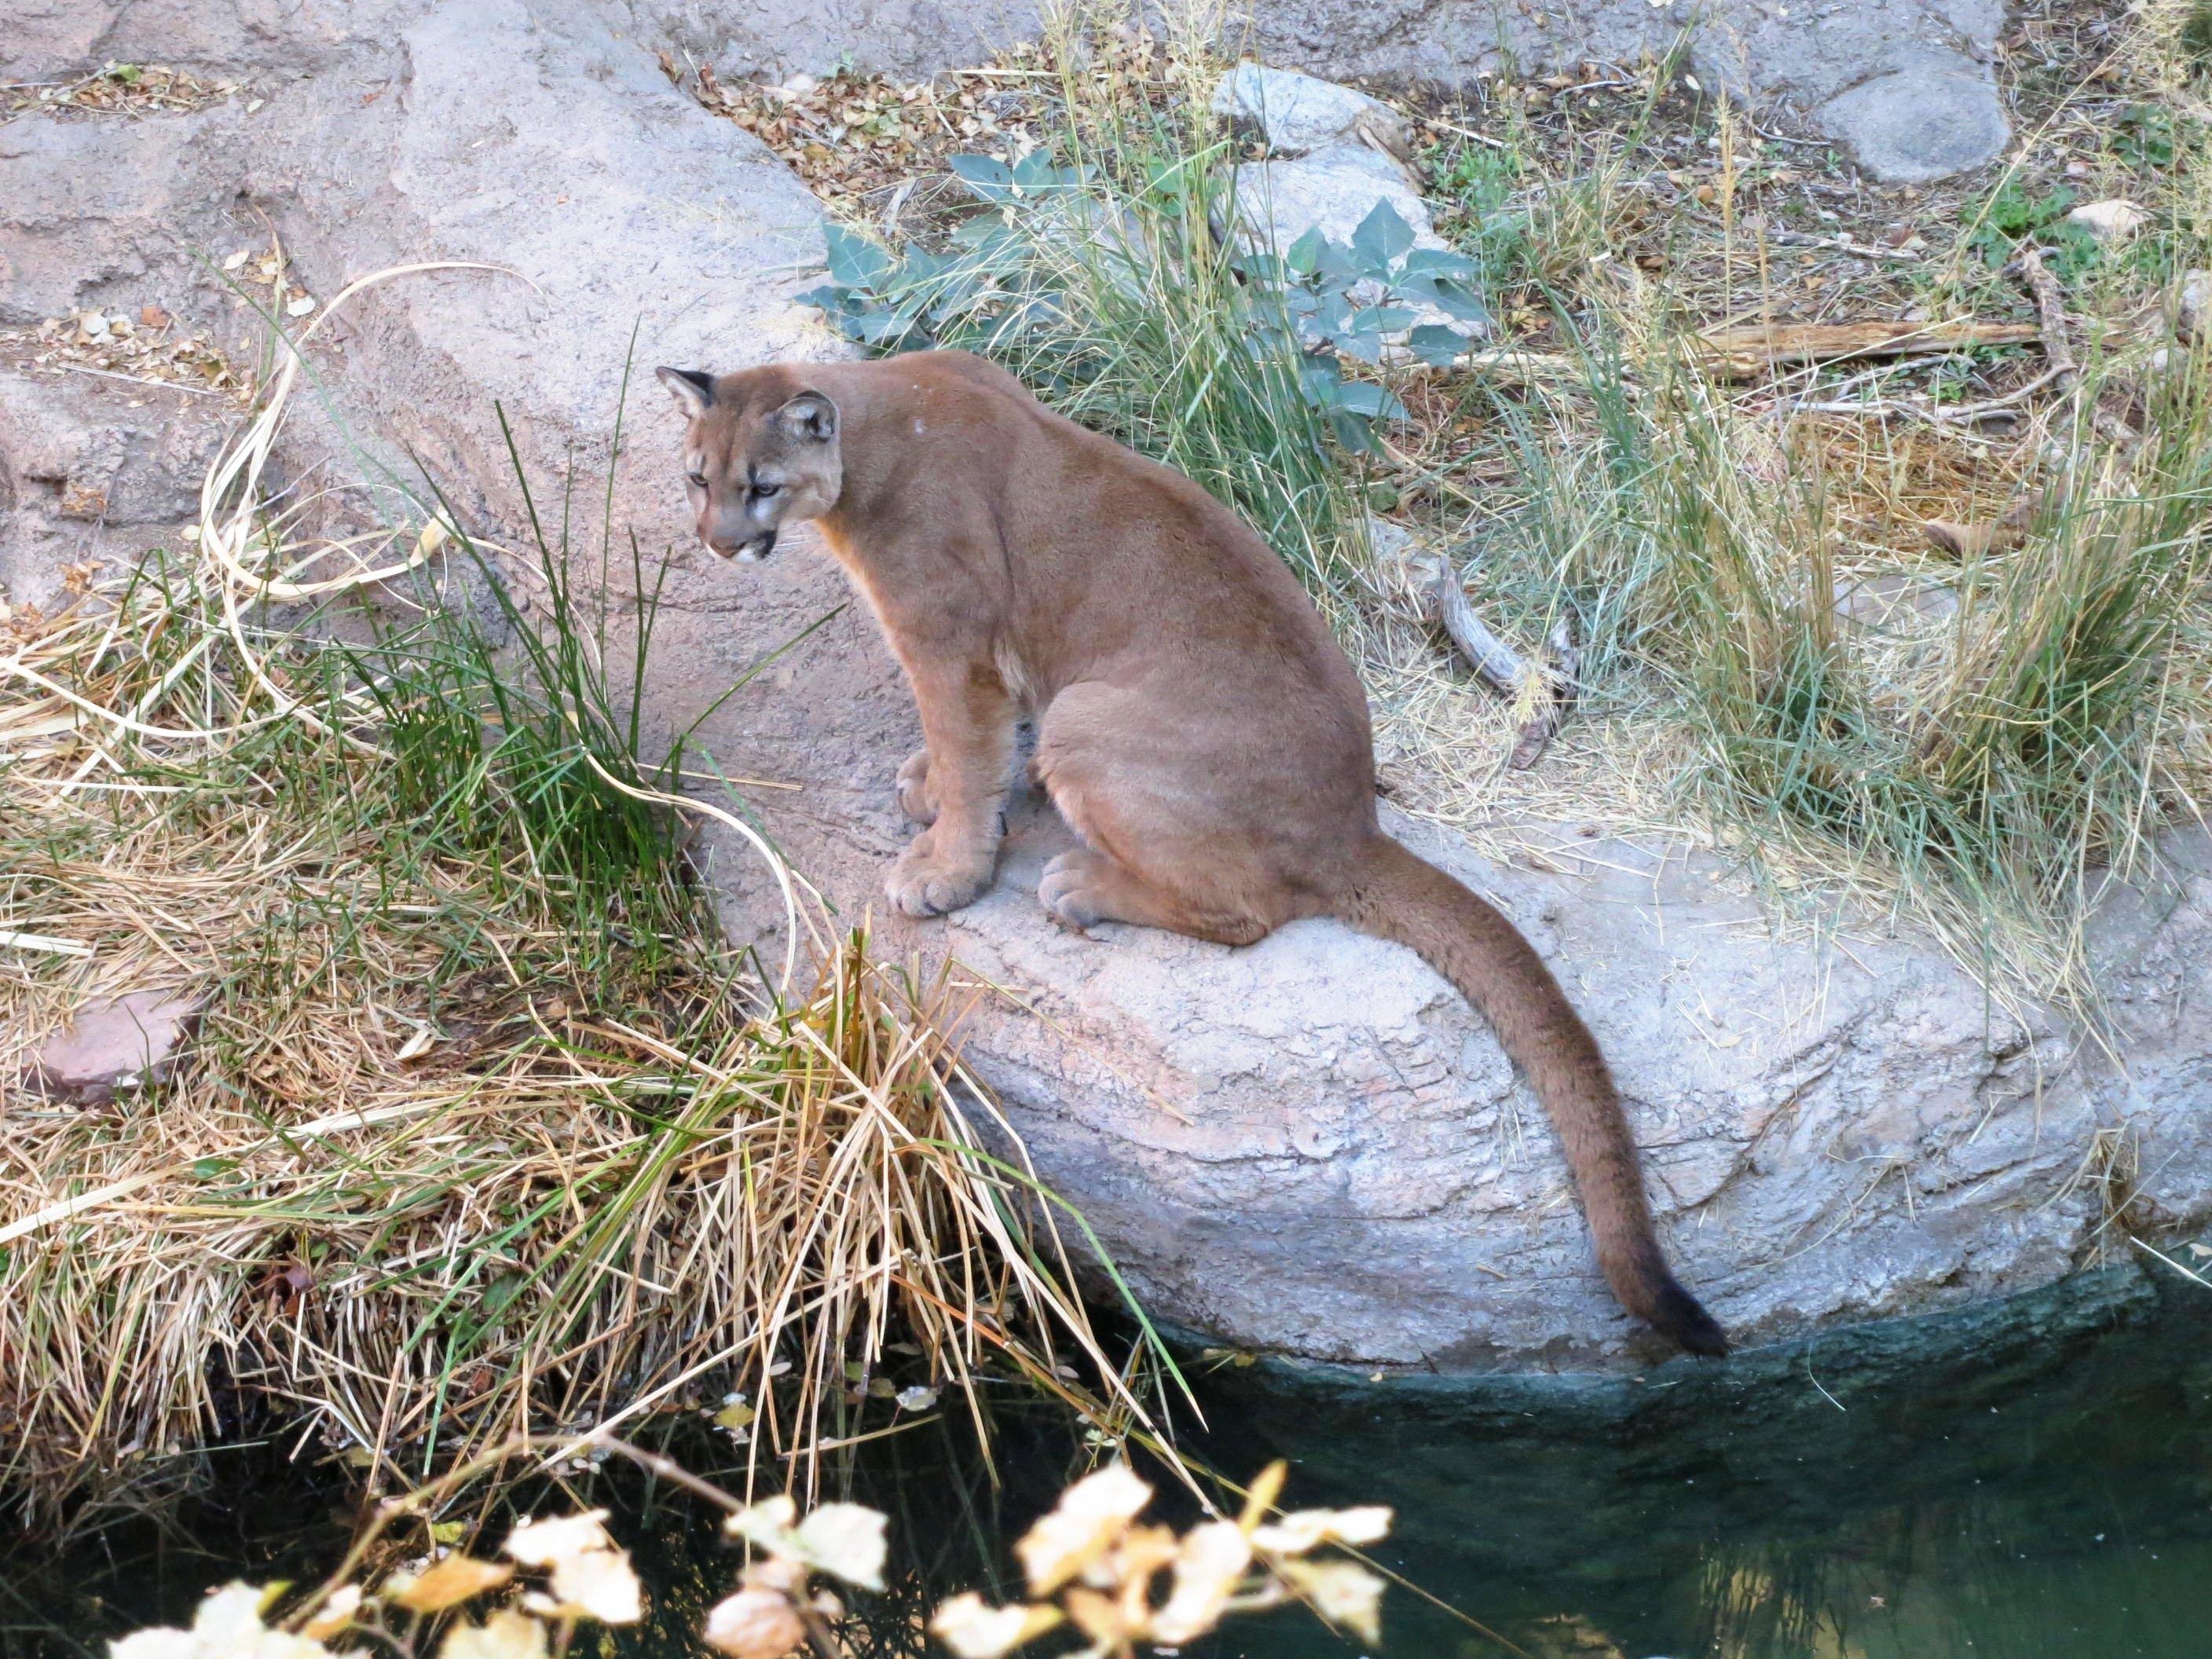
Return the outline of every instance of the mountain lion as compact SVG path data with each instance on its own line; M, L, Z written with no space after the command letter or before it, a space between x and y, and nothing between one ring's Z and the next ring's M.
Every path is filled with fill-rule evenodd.
M899 805L923 828L888 872L888 895L907 914L932 916L969 903L993 879L1018 715L1036 716L1035 776L1083 844L1050 861L1038 892L1046 911L1070 929L1115 921L1245 946L1295 918L1329 916L1415 950L1484 1014L1547 1108L1565 1147L1606 1278L1622 1305L1692 1353L1724 1353L1724 1333L1673 1276L1659 1248L1618 1092L1596 1043L1535 951L1498 909L1380 830L1367 702L1353 669L1293 575L1247 524L1190 480L1044 409L1009 374L964 352L927 352L866 362L771 366L718 377L664 368L658 374L689 417L684 466L698 534L716 554L747 562L769 556L784 525L811 520L870 606L912 684L926 743L897 771Z

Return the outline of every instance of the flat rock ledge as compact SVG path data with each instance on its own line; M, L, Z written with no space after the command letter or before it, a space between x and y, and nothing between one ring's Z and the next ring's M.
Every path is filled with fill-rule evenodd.
M843 348L791 298L817 278L819 206L756 140L673 91L656 65L649 8L575 0L307 0L280 10L145 3L42 9L7 44L14 77L65 81L109 59L162 62L241 80L240 96L191 113L115 122L19 120L0 144L0 324L158 301L196 326L237 321L208 266L276 228L313 294L399 260L489 260L516 276L448 271L377 289L318 350L351 434L398 469L419 456L465 508L512 526L521 514L493 402L503 404L533 481L602 476L633 325L640 361L719 368ZM1432 830L1393 826L1504 904L1554 965L1612 1055L1644 1146L1663 1231L1686 1279L1747 1342L1954 1304L2057 1280L2134 1231L2195 1231L2212 1212L2212 1012L2200 964L2212 957L2212 848L2201 836L2170 842L2170 880L2107 904L2095 932L2115 1014L2111 1054L2049 1010L2005 1016L1933 947L1905 939L1781 936L1710 860L1556 828L1542 868L1492 866ZM1531 1370L1632 1366L1650 1352L1602 1290L1550 1128L1480 1022L1412 955L1328 923L1302 924L1243 952L1113 927L1086 940L1056 932L1034 902L1036 872L1063 832L1032 803L1018 812L1001 881L981 903L945 921L878 923L880 951L957 960L978 994L964 1033L975 1066L1002 1096L1045 1181L1081 1208L1148 1307L1231 1344L1369 1364ZM828 620L717 710L699 734L728 773L798 786L757 793L762 821L850 924L864 920L903 836L890 783L919 732L896 670L831 568L801 544L761 567L722 566L691 545L666 397L641 374L633 384L615 510L650 550L677 549L649 681L654 718L679 730L770 652ZM41 509L9 556L46 564L75 556L69 481L99 472L154 530L177 503L204 439L149 410L89 408L29 376L5 386L0 493ZM776 914L750 854L708 836L706 858L735 932L755 934ZM287 459L295 476L349 453L312 422ZM47 407L70 442L41 447Z
M1611 1056L1640 1144L1662 1231L1683 1276L1743 1345L1942 1308L2045 1285L2125 1247L2119 1231L2193 1234L2212 1214L2212 1014L2197 965L2212 951L2212 839L2176 838L2158 891L2117 891L2095 926L2120 1061L2046 1008L2008 1017L1931 945L1897 939L1782 937L1714 860L1556 830L1546 871L1493 866L1442 833L1396 818L1391 829L1504 907L1551 963ZM971 1016L966 1052L1007 1106L1044 1179L1084 1211L1146 1305L1231 1344L1328 1360L1458 1370L1632 1367L1662 1352L1607 1297L1547 1121L1478 1018L1412 954L1328 922L1299 923L1245 951L1115 926L1072 937L1044 922L1032 890L1066 832L1035 806L1018 817L1000 884L982 902L942 923L884 929L886 946L936 931L978 984L998 988Z

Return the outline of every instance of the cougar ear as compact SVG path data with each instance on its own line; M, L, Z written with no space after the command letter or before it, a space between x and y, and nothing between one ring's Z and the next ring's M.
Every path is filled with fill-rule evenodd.
M661 367L655 369L656 376L668 389L686 416L696 418L714 403L714 377L703 372Z
M836 404L821 392L810 390L797 394L778 408L774 417L781 428L790 436L806 441L826 442L838 435L839 416Z

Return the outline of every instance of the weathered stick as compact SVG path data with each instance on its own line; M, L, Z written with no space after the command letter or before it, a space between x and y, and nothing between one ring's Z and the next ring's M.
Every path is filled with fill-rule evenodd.
M2036 303L2039 319L2039 336L2045 356L2049 374L2062 391L2071 389L2078 377L2078 368L2069 339L2063 294L2057 277L2044 264L2042 249L2030 246L2021 253L2012 266L2029 289Z
M1509 695L1518 695L1528 670L1517 653L1490 631L1475 614L1449 557L1438 557L1430 591L1436 613L1449 636L1476 672L1495 689Z
M1540 759L1559 727L1577 683L1579 656L1564 618L1555 625L1547 642L1550 659L1541 669L1534 669L1485 625L1473 610L1449 558L1438 557L1429 589L1434 613L1462 657L1491 687L1517 700L1536 681L1534 711L1518 732L1508 763L1513 769L1528 769Z
M1874 321L1834 324L1785 324L1754 325L1711 331L1697 337L1709 355L1705 368L1716 374L1748 374L1779 365L1947 352L1977 344L2021 343L2038 339L2039 331L2030 325L1967 321L1933 323Z

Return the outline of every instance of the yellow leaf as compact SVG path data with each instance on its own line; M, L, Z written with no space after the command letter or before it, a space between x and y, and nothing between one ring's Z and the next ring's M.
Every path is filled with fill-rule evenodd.
M396 1584L388 1593L390 1599L410 1610L426 1613L442 1612L510 1581L514 1570L502 1564L486 1563L456 1553L410 1579Z
M715 1414L713 1419L717 1426L732 1431L744 1427L754 1420L757 1414L756 1409L747 1405L740 1403L726 1407Z
M1388 1535L1393 1513L1388 1506L1361 1506L1340 1510L1315 1510L1288 1513L1280 1522L1255 1528L1251 1537L1257 1548L1276 1554L1300 1555L1329 1542L1357 1547L1372 1543Z
M788 1599L777 1590L755 1587L742 1589L711 1608L702 1635L708 1645L735 1659L781 1659L799 1648L806 1639L806 1628Z
M1152 1620L1152 1635L1155 1641L1181 1646L1214 1628L1241 1576L1252 1559L1252 1546L1240 1526L1224 1521L1195 1526L1182 1540L1174 1563L1174 1588L1168 1600Z
M994 1608L970 1591L942 1604L931 1621L930 1630L957 1659L999 1659L1061 1623L1064 1616L1055 1607L1021 1605Z
M302 1628L302 1634L314 1640L320 1641L337 1633L349 1625L362 1600L362 1592L357 1584L346 1584L332 1593Z
M1240 1523L1248 1533L1261 1523L1277 1501L1286 1481L1288 1465L1285 1460L1278 1459L1263 1468L1249 1490Z
M1356 1563L1340 1560L1310 1561L1293 1559L1280 1563L1280 1573L1329 1621L1352 1631L1370 1644L1381 1642L1379 1611L1384 1581Z
M546 1659L548 1646L545 1627L538 1621L513 1608L496 1610L482 1626L464 1624L451 1631L439 1651L439 1659Z
M1015 1547L1035 1595L1048 1595L1105 1554L1152 1498L1152 1489L1118 1462L1096 1472L1066 1490L1054 1510L1040 1519Z

